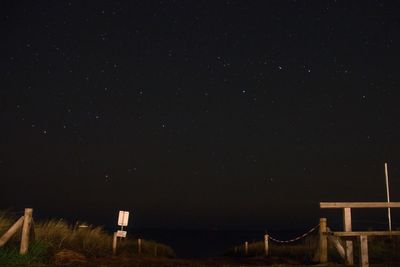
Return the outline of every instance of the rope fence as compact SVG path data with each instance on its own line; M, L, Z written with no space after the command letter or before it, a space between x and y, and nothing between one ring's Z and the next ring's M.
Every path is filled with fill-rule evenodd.
M292 239L288 240L280 240L273 237L269 235L269 239L274 242L283 244L284 243L290 243L295 242L302 239L306 237L316 230L320 225L321 224L318 224L305 233Z
M321 234L326 232L326 218L320 218L320 222L306 232L293 238L286 240L282 240L265 233L264 240L250 243L246 241L240 245L234 247L233 255L247 257L256 256L260 256L262 255L268 257L272 255L276 257L286 257L310 263L319 261L322 254L318 252L321 247L324 251L324 244L321 245L321 241L325 240L323 237L321 240Z

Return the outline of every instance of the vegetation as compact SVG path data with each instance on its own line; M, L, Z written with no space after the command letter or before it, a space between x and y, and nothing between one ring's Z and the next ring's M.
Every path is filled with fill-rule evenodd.
M19 247L14 245L10 246L7 246L0 248L0 264L25 264L40 263L44 263L48 262L48 252L46 244L44 242L36 241L30 244L29 254L23 255L19 255Z
M19 253L19 240L21 235L21 231L13 236L13 238L4 246L0 248L0 264L18 264L43 263L51 261L56 253L65 249L80 253L87 257L99 257L110 256L112 253L112 236L106 232L100 227L89 226L84 228L74 227L70 225L62 219L58 220L53 219L41 222L35 222L34 226L35 240L30 245L28 254L21 256ZM142 240L142 245L141 254L147 256L170 257L174 257L174 252L170 247L152 241ZM129 256L138 254L137 239L121 240L118 245L118 253ZM0 212L0 236L18 219L5 212Z
M269 244L269 253L270 257L291 261L307 264L313 263L314 259L314 255L317 247L316 244L318 244L314 236L301 241L287 244L279 244L271 242ZM244 245L238 246L228 252L228 255L244 257L264 257L265 253L264 241L248 243L248 251L247 255L245 254Z
M391 237L387 236L377 236L373 237L371 235L368 239L369 261L371 263L380 263L384 262L389 263L400 263L400 253L399 255L400 247L400 236L394 236ZM359 247L359 243L355 239L354 243L355 249L354 251L358 251ZM355 253L356 260L358 260L358 253Z

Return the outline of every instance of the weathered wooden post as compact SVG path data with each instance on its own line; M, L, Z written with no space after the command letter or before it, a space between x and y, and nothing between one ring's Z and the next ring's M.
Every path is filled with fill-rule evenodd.
M26 208L24 214L24 219L22 229L22 234L20 248L20 254L23 255L27 253L29 248L29 239L32 220L33 209L29 208Z
M24 221L24 216L21 216L19 220L12 225L0 239L0 247L2 247L22 226Z
M346 257L345 249L340 241L340 239L336 236L332 235L328 235L328 241L332 242L331 243L336 249L338 253L341 257L344 261ZM329 233L330 231L329 227L328 226L327 229Z
M117 232L114 232L113 236L113 240L112 245L113 255L116 255L117 249Z
M327 219L325 218L320 218L319 233L319 253L320 251L319 258L319 262L322 263L327 263L328 259L328 255L327 238Z
M244 244L245 255L247 256L248 254L248 244L247 240Z
M269 240L269 236L270 235L266 234L264 236L264 242L265 256L269 256L269 242L268 244Z
M343 208L343 217L344 231L346 232L350 232L353 230L352 229L351 208ZM345 252L346 256L345 263L347 265L354 265L353 256L353 242L350 240L346 240L345 243Z
M360 266L363 267L369 267L368 249L368 240L366 235L361 235L359 236L360 244Z
M138 238L138 254L141 254L142 250L142 246L141 248L142 244L141 240L142 239Z

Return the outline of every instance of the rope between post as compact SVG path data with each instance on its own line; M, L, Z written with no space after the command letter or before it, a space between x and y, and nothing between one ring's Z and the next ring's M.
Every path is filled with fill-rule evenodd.
M274 238L270 236L269 237L270 240L275 242L278 243L291 243L299 240L306 237L307 236L317 229L319 226L319 224L318 224L312 228L307 232L295 238L288 240L279 240Z

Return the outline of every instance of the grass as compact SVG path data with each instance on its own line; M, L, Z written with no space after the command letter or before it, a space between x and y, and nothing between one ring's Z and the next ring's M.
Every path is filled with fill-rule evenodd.
M313 260L316 248L315 244L313 240L305 242L297 242L293 244L278 244L270 242L269 245L269 256L271 257L289 260L299 262L304 264L308 264L313 263ZM265 253L264 241L248 243L248 252L246 256L245 253L244 246L242 245L236 248L236 254L234 249L228 252L228 255L233 255L243 257L264 257Z
M21 231L14 235L11 239L5 246L0 248L0 264L18 264L45 263L51 261L53 256L58 252L65 249L80 253L88 257L103 257L112 255L112 236L105 231L100 227L91 226L84 228L73 227L65 221L61 219L57 220L53 219L40 222L35 222L34 226L35 234L35 241L31 242L28 254L24 255L19 255L19 244ZM142 240L142 246L141 255L147 256L168 257L174 257L174 253L172 249L166 245L160 244L154 241ZM118 243L118 253L133 256L138 254L137 239L126 239ZM0 237L18 218L0 210Z
M400 247L400 236L394 236L390 238L389 236L376 236L374 237L368 237L369 263L380 263L384 262L389 263L400 263L400 253L399 255ZM354 246L354 251L358 252L359 248L359 243L356 239L354 242L353 240ZM359 257L358 253L355 253L355 259L358 263L358 257Z
M30 244L30 248L28 253L24 255L19 255L19 247L14 245L4 247L0 248L0 264L27 264L40 263L44 263L48 262L48 253L46 244L44 242L36 241Z
M145 240L141 239L141 255L158 257L158 256L170 258L174 258L175 254L172 248L166 245L158 243L154 241L150 240ZM138 243L138 239L128 239L126 240L121 240L118 244L118 250L122 254L127 254L127 252L132 255L139 255Z
M54 253L62 249L69 249L83 254L90 257L110 254L112 238L100 227L89 226L89 227L80 229L71 227L68 223L61 219L62 220L49 220L35 225L35 234L37 239L45 242L48 246L50 252Z

